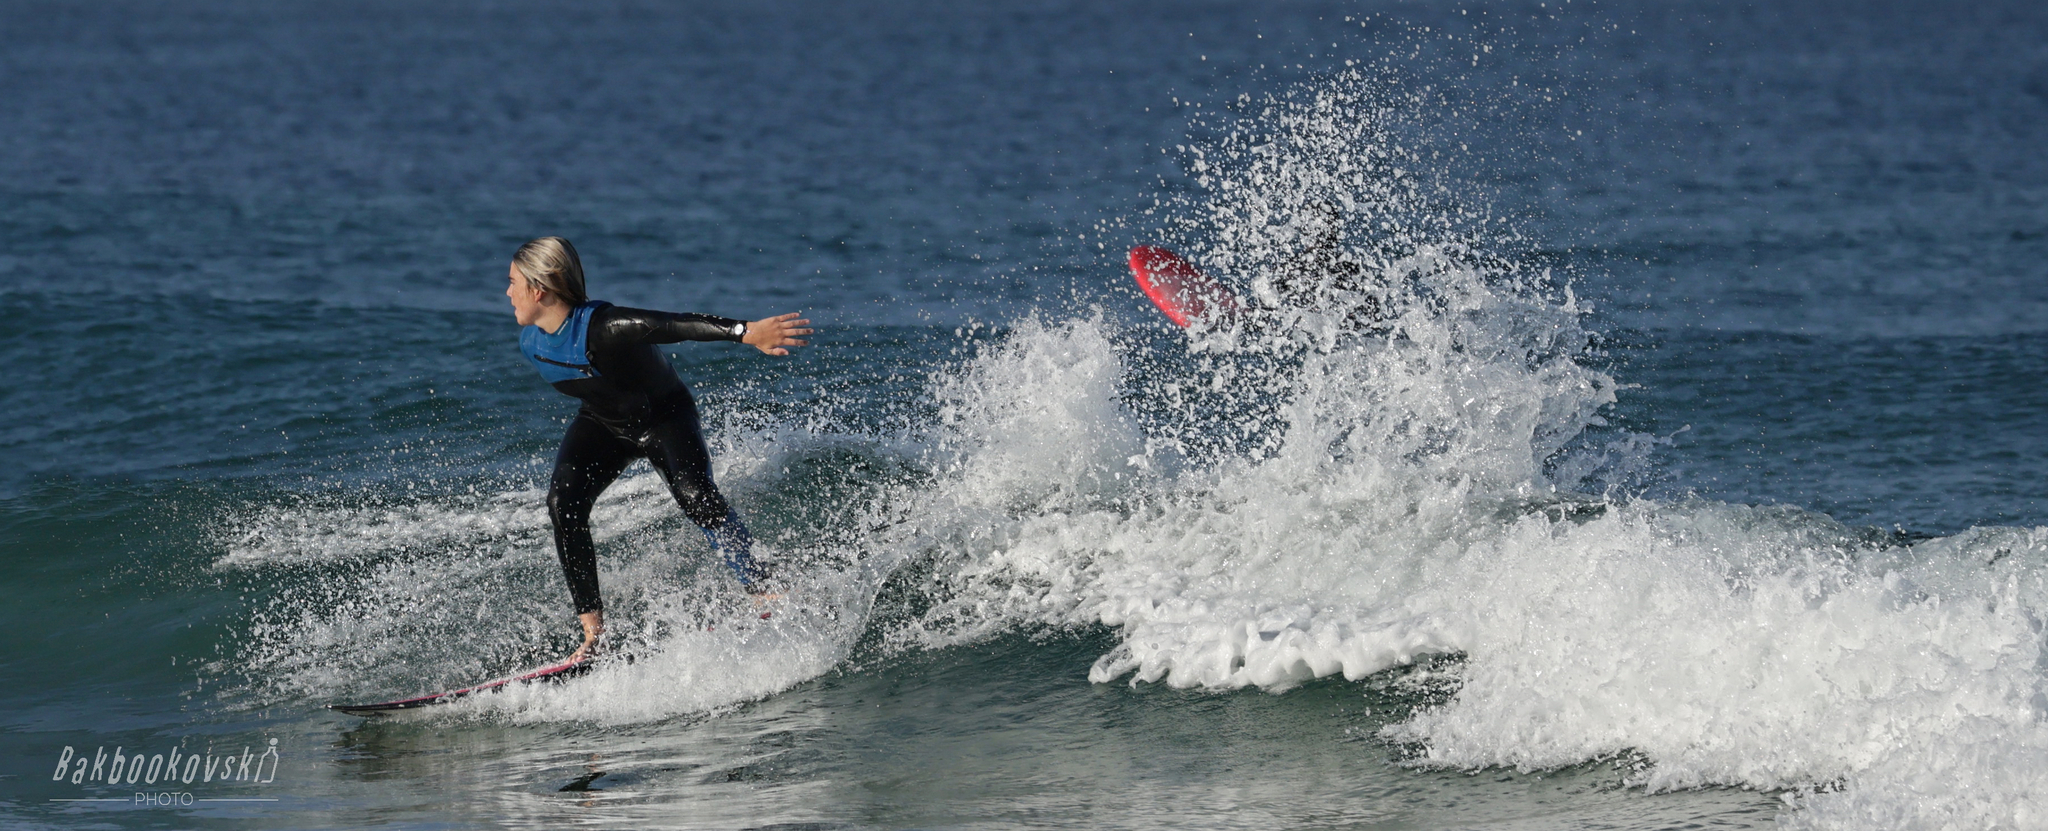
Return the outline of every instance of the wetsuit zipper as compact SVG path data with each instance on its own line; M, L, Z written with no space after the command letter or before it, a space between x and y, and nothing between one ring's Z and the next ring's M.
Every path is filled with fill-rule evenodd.
M534 360L548 364L576 370L588 377L596 377L597 373L591 365L582 365L552 360L538 355L533 355Z

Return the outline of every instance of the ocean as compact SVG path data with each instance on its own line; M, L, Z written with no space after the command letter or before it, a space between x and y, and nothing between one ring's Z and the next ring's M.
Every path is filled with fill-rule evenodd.
M0 350L11 381L0 388L0 621L0 818L4 828L1571 828L2048 829L2048 386L2048 8L2032 2L1003 2L105 2L6 2L0 17ZM456 687L559 658L579 639L543 505L553 450L574 407L525 365L502 288L513 249L546 233L575 241L598 299L747 318L801 310L821 332L787 359L711 342L665 349L703 407L718 480L792 590L760 620L643 463L605 494L594 517L610 625L627 662L390 721L324 709ZM1172 246L1253 302L1272 303L1327 208L1355 279L1312 272L1313 301L1181 330L1153 309L1128 275L1132 245Z

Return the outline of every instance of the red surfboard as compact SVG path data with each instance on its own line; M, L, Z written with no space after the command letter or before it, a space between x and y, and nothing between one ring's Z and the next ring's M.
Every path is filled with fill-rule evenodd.
M1130 249L1130 264L1137 283L1150 299L1176 324L1185 327L1197 322L1213 322L1226 321L1242 313L1245 309L1234 293L1222 284L1204 274L1185 258L1166 248L1140 245Z
M371 704L350 705L336 704L327 705L328 709L356 716L377 716L398 713L436 705L451 703L476 694L492 691L514 684L545 682L557 682L584 674L592 668L592 658L551 665L469 687L425 696Z

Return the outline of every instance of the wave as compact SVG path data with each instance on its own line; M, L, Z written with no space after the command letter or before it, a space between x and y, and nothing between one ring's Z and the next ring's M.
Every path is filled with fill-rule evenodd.
M2048 529L1988 528L1916 543L1795 508L1647 498L1632 486L1659 442L1608 425L1624 385L1593 366L1597 342L1569 285L1515 252L1513 236L1426 175L1430 136L1401 123L1408 111L1357 72L1254 105L1193 163L1204 187L1162 204L1195 255L1273 310L1168 341L1127 332L1101 315L1029 315L927 384L931 407L870 402L888 429L782 434L719 430L721 475L772 551L799 565L814 605L785 626L704 631L730 593L650 474L622 482L599 503L603 580L621 629L646 658L561 690L530 690L475 706L511 718L634 721L700 714L777 692L839 666L864 642L885 653L974 643L1023 629L1111 627L1118 642L1090 670L1091 681L1282 692L1317 677L1361 678L1427 660L1452 691L1382 731L1420 766L1541 770L1612 758L1651 791L1718 785L1785 791L1793 826L1823 828L2029 825L2048 815L2043 630L2048 604ZM472 678L558 646L566 621L536 490L515 490L390 508L284 509L250 516L218 564L224 568L309 569L313 576L265 601L244 657L278 689L307 697ZM1313 303L1288 303L1276 287L1321 204L1337 204L1352 244L1334 251L1361 279L1311 274ZM876 613L875 598L892 580L916 601ZM845 471L843 480L816 481L819 466Z
M270 576L270 590L249 600L254 607L234 660L215 663L214 673L237 676L242 689L267 703L286 698L316 704L400 696L454 688L563 655L574 645L576 629L559 576L541 488L511 486L390 501L359 490L244 512L217 533L214 568ZM753 469L804 468L844 449L840 443L811 442L808 456L784 454L758 436L743 446L720 448L718 473L760 537L756 555L780 566L795 599L772 607L767 620L752 611L652 471L629 475L607 490L592 513L612 644L631 659L606 666L574 685L525 689L444 708L441 717L629 723L709 713L778 692L828 671L849 655L881 577L850 562L837 535L789 528L805 521L838 527L841 518L747 497Z
M1300 96L1264 100L1191 167L1209 181L1176 208L1203 259L1274 310L1263 318L1191 331L1185 354L1131 366L1101 320L1026 320L971 364L934 384L945 409L929 463L941 479L918 493L919 555L934 560L930 609L891 633L902 644L950 645L1021 627L1109 625L1121 639L1091 670L1091 680L1281 691L1316 677L1357 678L1444 655L1456 692L1383 731L1421 766L1550 769L1598 759L1628 760L1633 783L1655 791L1718 785L1785 791L1805 827L1946 827L1959 816L2024 827L2041 814L2044 689L2045 529L1987 529L1916 543L1793 508L1645 498L1628 486L1659 442L1606 424L1621 385L1598 370L1581 303L1482 220L1403 223L1406 216L1443 217L1450 191L1419 183L1404 166L1425 156L1363 75L1345 76ZM1324 271L1312 304L1287 304L1272 287L1312 234L1316 201L1341 204L1350 235L1374 240L1340 250L1366 277L1349 285ZM1971 788L1942 787L1952 774L1968 774ZM1367 295L1379 319L1360 320Z

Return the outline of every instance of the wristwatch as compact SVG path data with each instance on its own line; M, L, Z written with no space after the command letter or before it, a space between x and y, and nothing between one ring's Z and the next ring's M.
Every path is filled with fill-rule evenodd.
M743 321L735 323L731 330L731 334L738 340L743 340L747 332L747 324Z

